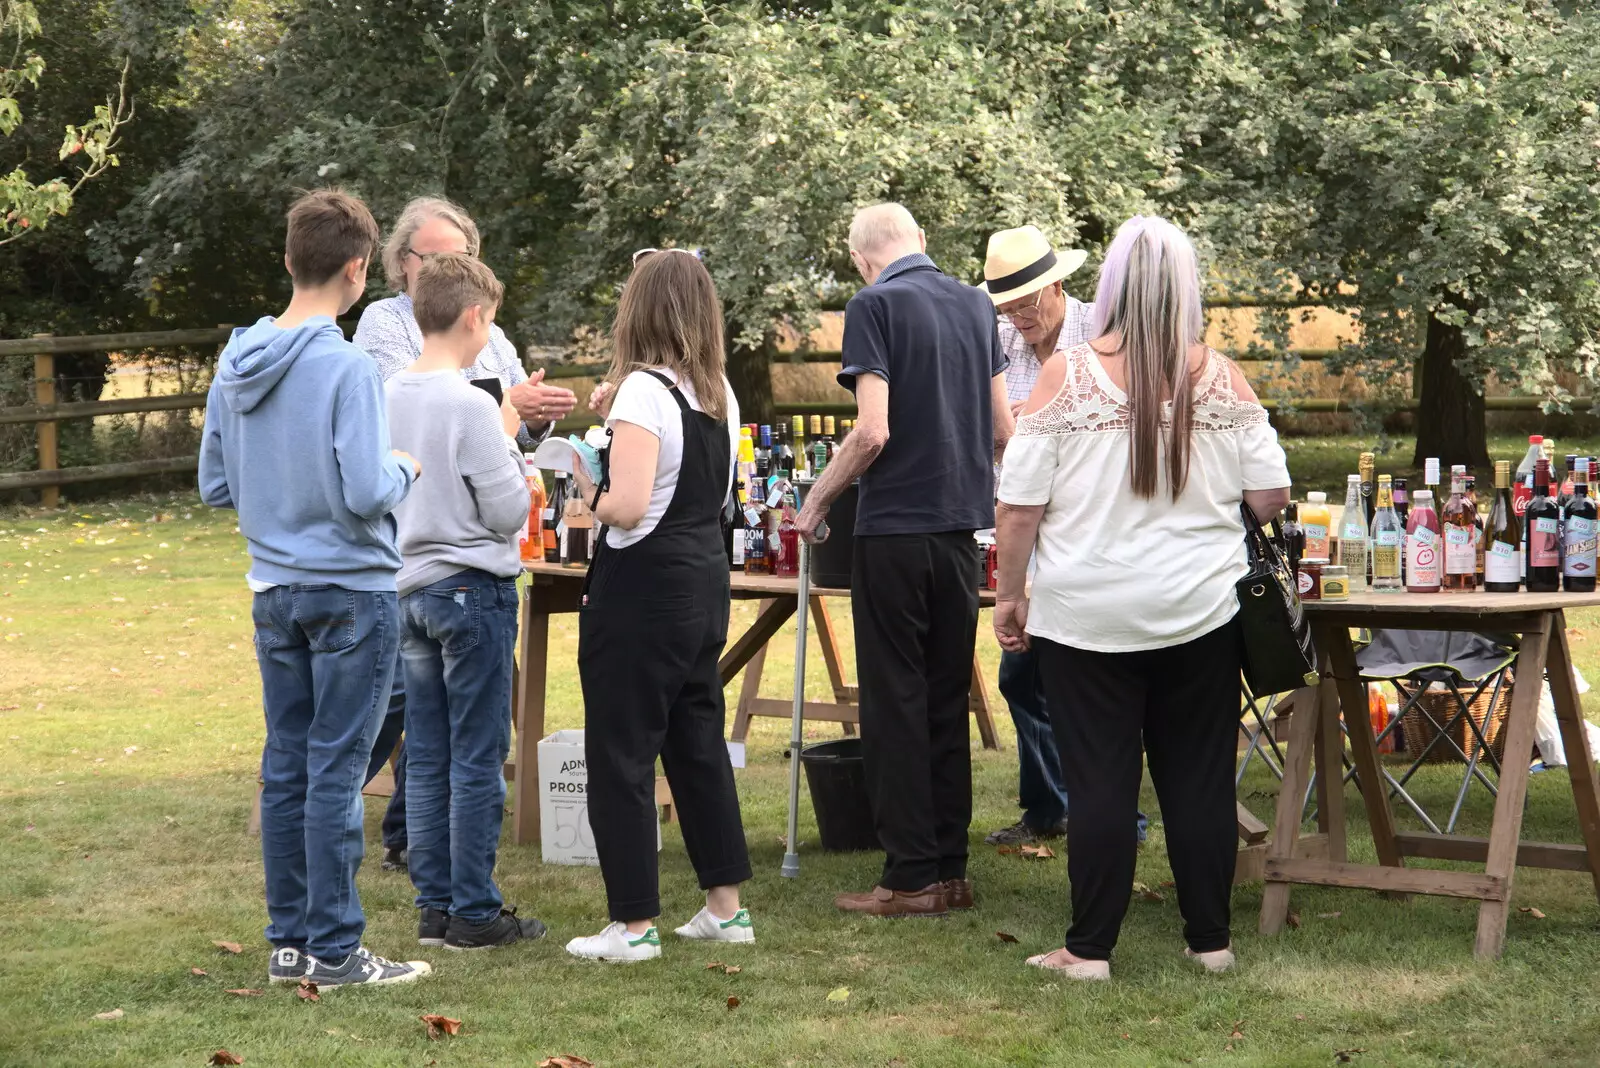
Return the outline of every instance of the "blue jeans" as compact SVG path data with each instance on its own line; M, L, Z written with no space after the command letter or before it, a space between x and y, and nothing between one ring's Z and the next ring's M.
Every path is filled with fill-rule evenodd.
M1020 653L1002 651L997 686L1007 702L1016 729L1019 764L1019 802L1023 810L1022 821L1035 830L1050 829L1066 817L1069 800L1064 787L1059 747L1051 723L1035 653L1031 649ZM1145 841L1148 817L1140 811L1137 818L1138 841Z
M313 957L338 963L359 946L365 923L354 880L363 856L363 812L360 789L390 690L399 635L397 596L393 593L354 591L326 583L280 586L255 596L252 611L262 680L267 736L262 759L261 831L269 922L265 935L272 945L301 947Z
M504 814L505 784L502 766L509 752L511 686L517 618L516 581L469 569L410 594L402 602L402 656L406 679L405 730L408 754L406 795L409 866L418 908L434 908L477 924L497 917L504 901L492 878Z
M407 761L405 747L401 745L396 755L396 745L401 742L404 726L404 673L397 650L394 678L385 716L382 721L366 772L364 785L372 781L394 754L393 787L381 826L381 840L385 849L406 850L407 844L404 791Z

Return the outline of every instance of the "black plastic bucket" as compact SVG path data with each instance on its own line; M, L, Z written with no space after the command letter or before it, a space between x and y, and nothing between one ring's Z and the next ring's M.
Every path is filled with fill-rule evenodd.
M823 850L831 852L866 851L881 849L875 829L867 790L859 736L806 745L801 752L801 762L804 767Z
M811 546L809 553L811 585L815 587L848 589L851 585L853 558L853 534L859 496L859 483L851 483L832 504L826 517L829 533L827 541Z

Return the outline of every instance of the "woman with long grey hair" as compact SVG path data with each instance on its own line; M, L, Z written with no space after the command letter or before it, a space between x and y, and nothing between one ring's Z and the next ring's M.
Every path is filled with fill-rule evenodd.
M1091 341L1059 354L1046 364L1005 453L997 518L999 569L994 629L1003 649L1035 649L1060 751L1069 808L1067 837L1072 916L1063 947L1028 961L1076 979L1109 979L1111 956L1129 900L1138 847L1128 829L1136 817L1144 753L1157 794L1190 957L1214 973L1232 967L1229 898L1236 851L1233 764L1240 699L1241 650L1234 583L1247 571L1240 502L1265 521L1287 504L1290 474L1267 415L1236 365L1205 345L1197 255L1183 232L1165 219L1137 216L1120 227L1100 272ZM1028 590L1026 566L1036 550L1037 571Z

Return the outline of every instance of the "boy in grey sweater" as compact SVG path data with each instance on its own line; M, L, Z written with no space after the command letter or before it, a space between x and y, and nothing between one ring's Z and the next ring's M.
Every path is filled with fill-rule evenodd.
M507 909L492 876L502 821L505 787L502 768L509 750L511 685L517 618L516 580L521 568L516 536L528 516L530 498L515 434L521 422L514 409L468 383L460 374L483 350L504 289L486 265L464 254L431 256L419 271L411 296L423 340L421 356L387 383L390 431L396 446L411 452L432 475L395 512L403 564L398 577L408 765L405 787L410 876L416 889L420 943L467 951L542 937L545 925Z

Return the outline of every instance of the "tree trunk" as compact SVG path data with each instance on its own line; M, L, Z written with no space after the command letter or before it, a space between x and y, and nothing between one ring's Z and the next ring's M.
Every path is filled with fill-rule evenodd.
M775 348L773 335L769 332L759 346L751 348L735 344L730 346L727 373L740 407L741 420L746 423L770 424L774 422L774 402L771 373L771 365ZM738 336L733 324L729 325L729 336Z
M1466 357L1466 345L1461 330L1430 316L1420 371L1420 392L1417 411L1417 440L1413 464L1420 468L1427 457L1438 457L1446 473L1452 464L1463 464L1481 473L1490 468L1486 437L1485 410L1482 388L1461 372L1460 363Z

